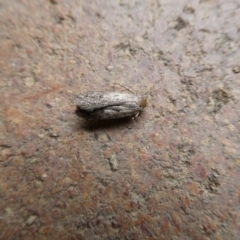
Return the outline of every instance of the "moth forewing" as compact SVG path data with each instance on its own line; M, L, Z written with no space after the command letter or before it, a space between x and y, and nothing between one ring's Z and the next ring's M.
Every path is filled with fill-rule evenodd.
M76 106L77 104L76 114L81 117L88 120L112 119L118 118L131 117L137 116L146 106L146 99L140 96L135 94L115 92L91 91L93 92L88 92L78 95L76 99Z

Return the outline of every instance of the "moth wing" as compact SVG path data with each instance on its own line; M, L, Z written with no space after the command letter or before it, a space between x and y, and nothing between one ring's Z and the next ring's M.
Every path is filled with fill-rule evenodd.
M106 97L103 96L107 93L103 92L87 92L82 94L81 94L77 96L76 101L77 106L81 108L82 110L91 111L107 106L107 102Z
M139 106L139 97L135 95L126 93L110 92L86 92L88 93L81 94L77 96L76 101L78 107L83 110L88 111L93 111L97 109L101 109L110 106L119 106L123 105L135 107Z

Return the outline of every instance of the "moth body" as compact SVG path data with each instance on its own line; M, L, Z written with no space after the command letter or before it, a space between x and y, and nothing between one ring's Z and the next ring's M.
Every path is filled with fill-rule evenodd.
M140 96L133 94L127 93L113 92L91 91L93 92L88 92L78 95L76 99L76 106L77 104L76 114L81 117L87 120L96 120L111 119L137 116L146 106L146 99Z

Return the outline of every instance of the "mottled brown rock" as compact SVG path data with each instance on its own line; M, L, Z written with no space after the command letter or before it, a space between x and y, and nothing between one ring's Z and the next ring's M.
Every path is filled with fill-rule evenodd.
M168 1L141 0L115 1L82 1L52 0L26 1L2 0L0 8L0 67L1 71L0 88L0 239L127 239L151 239L238 240L240 235L240 176L239 172L240 160L239 124L240 114L239 48L240 24L239 1L174 0ZM88 91L122 91L113 87L114 83L118 83L147 98L148 105L136 120L129 119L103 122L85 122L74 114L75 108L74 99L77 94Z

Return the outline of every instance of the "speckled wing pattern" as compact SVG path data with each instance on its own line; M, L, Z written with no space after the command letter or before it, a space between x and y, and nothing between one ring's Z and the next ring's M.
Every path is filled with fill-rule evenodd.
M77 115L86 119L91 119L95 120L102 119L110 119L128 117L133 116L139 113L143 109L140 105L141 97L136 95L127 93L111 92L103 92L98 91L94 92L89 92L78 95L76 99L77 109L76 111Z

